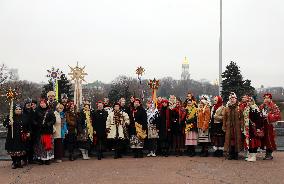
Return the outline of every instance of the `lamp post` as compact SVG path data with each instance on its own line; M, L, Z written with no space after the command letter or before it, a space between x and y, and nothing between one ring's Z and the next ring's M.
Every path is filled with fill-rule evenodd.
M220 0L220 30L219 45L219 95L221 95L222 87L222 0Z

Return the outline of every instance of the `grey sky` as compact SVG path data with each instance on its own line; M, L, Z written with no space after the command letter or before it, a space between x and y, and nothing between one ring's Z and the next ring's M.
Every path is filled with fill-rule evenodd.
M189 56L191 77L197 80L205 78L212 81L218 78L218 48L219 26L219 0L80 0L0 0L0 63L4 62L10 67L19 69L20 78L37 82L46 81L46 70L52 66L62 69L66 74L69 70L68 65L74 66L78 60L80 65L86 65L86 70L89 74L87 82L98 80L109 82L120 74L124 74L135 77L135 68L141 65L146 69L145 78L171 76L179 80L181 71L181 66L184 56ZM284 2L280 0L223 0L224 24L224 58L224 67L231 60L236 61L241 68L244 77L252 80L253 85L258 87L262 84L266 86L284 86L283 62L284 58L284 25Z

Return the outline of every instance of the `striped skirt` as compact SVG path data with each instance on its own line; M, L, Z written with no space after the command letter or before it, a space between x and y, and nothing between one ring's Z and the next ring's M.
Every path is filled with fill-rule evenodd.
M186 145L197 145L198 135L198 133L194 131L190 131L186 133L185 144Z
M198 142L201 143L206 143L211 142L209 136L209 131L208 130L204 131L201 129L199 129L198 132Z

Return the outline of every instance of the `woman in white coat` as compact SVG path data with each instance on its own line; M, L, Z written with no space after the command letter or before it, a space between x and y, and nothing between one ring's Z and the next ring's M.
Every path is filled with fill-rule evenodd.
M106 124L107 134L107 138L112 140L113 142L115 153L114 157L115 159L123 157L121 155L121 149L123 142L124 138L125 139L127 132L126 126L130 123L128 114L120 110L120 106L119 103L115 103L113 109L113 111L109 113Z

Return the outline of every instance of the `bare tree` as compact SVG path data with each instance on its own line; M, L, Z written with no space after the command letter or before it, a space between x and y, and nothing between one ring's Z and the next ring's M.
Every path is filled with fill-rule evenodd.
M1 85L6 82L9 78L9 72L8 68L5 64L1 64L0 67L0 85Z

